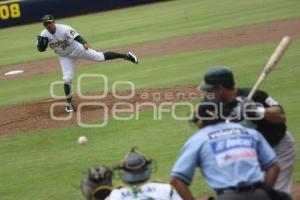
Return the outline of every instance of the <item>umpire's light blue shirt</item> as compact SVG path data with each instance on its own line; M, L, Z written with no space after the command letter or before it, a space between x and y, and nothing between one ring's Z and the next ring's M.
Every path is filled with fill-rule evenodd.
M262 170L263 170L276 162L277 160L275 153L260 133L253 129L246 128L236 123L224 123L226 122L202 128L186 142L172 170L172 176L180 179L189 184L191 183L194 173L196 167L200 167L204 177L209 186L214 189L219 189L241 185L248 185L256 182L263 181L263 177Z

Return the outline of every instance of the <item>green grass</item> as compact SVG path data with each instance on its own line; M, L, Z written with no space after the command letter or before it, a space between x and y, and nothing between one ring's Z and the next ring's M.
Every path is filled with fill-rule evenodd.
M300 7L300 1L296 0L253 0L249 1L231 0L222 1L218 0L179 0L136 7L82 16L63 19L58 19L57 23L63 23L71 25L76 29L97 49L108 49L114 47L167 38L217 30L224 28L245 25L290 18L295 18L300 16L298 8ZM40 32L42 28L41 23L0 30L1 45L0 54L1 55L0 66L49 58L55 56L51 51L41 54L35 50L35 38Z
M246 85L253 84L258 75L272 53L277 44L263 44L265 45L250 46L237 48L212 50L208 51L179 54L168 56L143 59L139 65L133 65L127 62L116 62L95 64L89 67L79 68L75 70L76 74L73 85L76 93L76 77L81 74L87 73L98 74L106 74L109 80L110 88L114 82L119 80L132 81L137 88L145 88L168 87L176 85L197 84L202 80L202 76L205 70L210 66L221 64L230 66L235 72L240 85ZM57 72L12 80L0 81L0 105L5 105L44 99L50 97L50 85L52 81L61 80L61 73ZM296 67L300 61L300 53L298 49L300 40L295 40L281 61L278 67L272 75L269 81L270 87L282 90L280 94L288 94L279 97L289 97L290 91L284 88L293 88L300 72ZM103 84L99 79L93 78L85 78L82 85L83 92L98 92L103 90ZM58 94L63 94L63 87L56 86L56 90ZM283 81L283 79L285 84L278 85L278 80ZM119 86L118 90L127 89ZM299 94L297 89L293 93ZM284 73L288 71L292 73ZM274 83L273 87L270 83Z
M110 120L107 127L96 129L85 129L75 126L13 135L0 138L0 162L5 164L1 165L0 176L0 191L1 199L10 200L23 198L35 200L46 199L82 199L78 187L82 172L95 163L105 163L111 165L119 161L131 146L139 146L141 150L155 158L158 164L158 171L152 175L154 179L168 181L170 170L179 151L184 142L195 130L185 121L175 121L167 114L163 116L163 121L152 120L153 111L142 111L140 121L133 120L125 122ZM223 49L174 55L157 58L144 59L139 66L115 62L111 64L101 64L77 70L77 74L85 72L94 72L107 74L112 82L118 80L129 80L134 82L137 87L165 87L169 86L199 83L202 79L203 73L208 66L223 64L230 66L234 72L239 86L251 86L255 81L263 66L277 44L266 44L254 46L229 49ZM277 67L262 87L283 105L288 117L288 126L299 145L300 139L298 121L298 117L300 110L298 103L300 92L295 88L300 74L300 70L297 66L300 61L300 52L298 48L300 40L295 40ZM9 81L2 81L0 91L2 104L24 101L30 101L34 99L44 98L48 96L49 83L59 77L59 73L45 75ZM200 181L199 173L192 187L194 194L198 196L210 192L204 182ZM91 79L83 85L85 91L94 91L101 90L101 83ZM91 142L86 146L80 146L75 143L79 135L86 135ZM295 181L300 181L300 164L298 160L294 173ZM182 108L178 112L185 117L188 112ZM13 98L18 94L18 98Z
M82 172L96 163L104 163L111 166L117 164L129 150L132 146L139 146L140 150L154 158L157 163L158 169L153 175L153 179L167 181L170 175L170 168L174 162L178 152L187 137L189 137L194 130L187 122L178 122L171 120L170 116L164 116L164 121L159 121L151 120L153 113L152 111L141 112L140 121L133 120L126 122L110 120L105 128L91 129L86 129L78 127L67 128L22 134L0 138L0 159L3 164L0 171L1 181L0 193L3 200L21 199L55 199L59 200L64 199L82 199L79 188L79 182L82 177ZM81 135L86 135L89 140L89 144L85 146L76 145L76 140ZM185 111L181 109L180 113L186 115ZM176 126L176 129L167 129ZM115 183L120 183L117 178ZM203 188L202 192L208 190Z
M138 146L141 151L150 156L157 162L158 170L152 175L152 179L167 182L170 177L170 171L173 164L180 149L186 140L195 132L195 128L185 121L174 121L169 114L163 114L163 121L153 120L153 111L141 111L139 120L123 121L109 120L108 124L105 128L91 129L86 129L78 127L68 127L60 129L42 131L3 137L0 138L0 159L2 164L0 174L1 178L0 183L0 193L3 200L25 199L40 200L52 199L56 200L67 199L77 200L82 199L79 187L79 182L83 175L83 172L96 163L104 163L110 166L117 164L132 146ZM199 196L210 193L210 191L200 176L198 171L191 188L195 196ZM77 137L84 135L90 140L87 146L81 146L76 143ZM299 162L295 169L294 174L295 180L299 181L300 171ZM187 111L181 107L175 112L181 116L186 116ZM300 131L299 127L294 126L290 128L293 133L297 133ZM114 180L114 184L120 184L120 180L117 175ZM300 139L299 134L294 135L299 143ZM292 120L295 126L296 120ZM292 114L289 110L288 115ZM294 106L294 104L286 107Z
M185 121L174 121L168 114L164 115L163 121L152 120L152 110L140 112L141 117L139 121L134 120L124 122L111 119L106 127L97 129L84 129L77 126L31 132L0 137L0 199L7 200L23 199L40 200L82 199L79 187L79 182L84 171L96 163L104 163L110 165L116 164L132 146L139 146L141 150L152 157L157 161L158 171L153 174L153 179L168 181L171 168L181 147L186 140L195 130ZM64 19L57 21L73 26L97 49L104 49L136 43L218 30L224 28L284 19L299 17L298 9L300 5L299 0L253 0L249 1L229 0L225 1L213 0L181 0L137 7ZM188 53L145 59L137 66L126 62L114 62L97 64L84 68L76 69L76 77L81 74L86 73L106 74L109 78L110 88L114 81L125 80L134 82L137 88L171 87L177 85L196 84L201 82L204 71L210 66L221 64L230 66L234 72L239 86L252 86L261 70L277 44L273 43L253 46ZM300 71L298 66L300 62L299 39L294 41L282 60L263 86L269 93L283 105L288 117L288 127L295 137L298 144L300 143L298 120L300 109L298 105L300 92L297 88ZM41 30L41 24L34 24L19 27L0 30L1 45L0 54L0 66L55 57L52 51L40 55L35 50L35 37ZM49 98L49 88L51 81L61 80L61 73L57 72L12 80L0 81L0 106ZM87 79L83 85L83 92L96 92L102 90L102 83L95 79ZM210 191L200 179L198 173L192 188L195 195L199 196ZM80 135L86 135L90 141L87 146L80 146L75 142ZM298 160L294 173L294 181L300 181L300 163ZM187 111L181 107L179 113L186 117ZM62 88L58 87L56 91L62 95ZM126 88L120 86L119 91ZM120 184L120 179L115 181Z

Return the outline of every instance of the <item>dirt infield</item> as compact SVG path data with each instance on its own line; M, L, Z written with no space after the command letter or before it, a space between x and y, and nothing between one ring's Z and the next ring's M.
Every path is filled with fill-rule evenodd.
M293 37L300 37L300 18L267 23L242 27L230 28L213 32L194 35L160 41L156 41L143 44L139 44L117 49L121 51L128 49L132 50L137 53L140 57L159 56L183 52L190 52L198 50L203 50L217 48L235 47L254 44L277 41L284 35L289 35ZM66 124L76 124L78 116L74 116L70 119L66 121L59 121L51 120L50 115L50 110L52 103L63 103L63 100L56 100L52 102L34 102L26 104L0 107L0 134L5 134L24 131L44 129L57 127L61 127ZM0 80L11 78L25 77L31 75L47 73L59 70L57 58L48 60L22 64L0 68ZM131 99L126 101L130 103L143 102L140 96L143 92L151 94L159 92L173 92L180 91L187 94L196 90L192 87L183 87L174 88L145 90L137 90L135 96ZM93 120L104 120L103 113L99 113L100 109L93 106L86 106L82 111L82 120L85 122ZM14 77L9 77L3 76L3 73L9 70L20 69L25 69L25 74ZM111 94L106 99L97 101L111 107L118 102ZM77 66L83 67L93 63L92 61L80 60ZM60 109L54 109L55 116L65 116L62 106ZM74 99L76 104L86 103L86 101L78 98ZM180 100L186 101L188 99L172 99L176 102ZM161 99L157 104L165 102L167 100ZM151 98L148 102L154 102Z
M293 190L293 200L300 200L300 183L296 183L295 185L294 183Z
M204 33L188 36L139 44L113 49L119 51L127 51L129 50L134 52L141 58L147 57L168 55L177 53L188 52L211 49L239 47L240 46L279 41L284 35L289 35L293 37L300 37L300 18L296 19L292 19L247 26L233 28L229 28L212 32ZM28 63L24 63L12 66L2 67L0 69L0 80L13 79L32 75L41 74L58 71L60 71L58 60L54 58L52 59ZM11 70L17 70L22 68L26 72L21 75L12 77L4 76L4 73ZM77 67L83 67L96 63L92 61L80 60L77 63Z
M190 101L202 95L197 91L195 86L180 86L180 87L157 89L138 89L135 91L127 91L119 92L116 94L123 97L133 94L131 98L122 100L111 93L108 94L105 98L96 100L88 100L77 97L74 98L74 102L78 109L68 120L55 120L51 115L51 107L58 103L57 107L53 107L53 116L59 118L67 117L68 115L64 110L64 100L59 100L51 99L25 104L0 107L0 113L6 113L0 115L0 135L9 134L34 130L63 127L67 125L73 125L78 124L78 121L86 122L97 121L102 124L101 120L106 120L113 115L112 110L121 109L124 111L115 112L116 116L126 112L125 109L130 109L132 110L127 112L137 112L140 110L150 108L154 108L154 106L162 105L165 103L172 103L184 101ZM102 94L88 94L94 97ZM95 103L100 105L90 105ZM132 105L131 109L128 104Z

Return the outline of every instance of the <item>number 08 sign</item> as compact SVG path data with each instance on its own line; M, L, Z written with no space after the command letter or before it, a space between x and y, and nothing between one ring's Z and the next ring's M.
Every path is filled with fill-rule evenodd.
M136 5L144 3L162 1L164 0L116 0L72 0L70 5L70 1L64 0L0 0L0 28L13 27L11 26L22 25L27 24L35 22L41 22L42 15L49 14L53 15L58 18L76 15L102 11L107 10L114 8L118 8L131 5Z
M21 12L20 5L18 1L5 1L0 3L0 20L2 21L6 20L13 19L21 17Z

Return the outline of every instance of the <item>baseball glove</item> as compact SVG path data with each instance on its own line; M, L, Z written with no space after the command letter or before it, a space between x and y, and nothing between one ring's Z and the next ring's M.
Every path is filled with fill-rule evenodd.
M42 52L45 51L48 45L49 40L48 37L37 36L37 47L38 51Z

